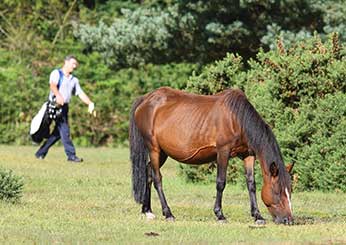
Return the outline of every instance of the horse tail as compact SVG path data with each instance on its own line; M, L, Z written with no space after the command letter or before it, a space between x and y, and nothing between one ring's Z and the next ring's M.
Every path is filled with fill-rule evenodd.
M134 117L137 107L143 102L144 98L143 96L137 99L133 104L130 114L129 136L130 152L130 159L132 163L132 186L134 198L136 202L143 204L146 188L148 178L147 171L148 154L148 150L144 143L144 139L136 124Z

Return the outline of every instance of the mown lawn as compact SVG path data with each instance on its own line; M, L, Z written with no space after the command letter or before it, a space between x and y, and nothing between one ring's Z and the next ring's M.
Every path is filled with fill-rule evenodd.
M136 243L147 244L155 243L160 244L211 244L250 243L254 244L283 243L315 243L319 244L334 243L346 243L346 194L313 192L293 193L292 199L296 225L291 226L275 225L272 221L258 194L260 209L267 220L267 225L259 227L254 226L249 214L248 192L239 187L228 185L225 189L223 207L229 221L226 225L217 223L212 210L215 196L215 184L206 185L200 184L186 184L177 174L177 163L169 160L162 170L165 191L168 202L176 218L176 222L166 222L162 216L158 199L155 190L153 194L153 209L158 219L148 222L140 213L140 206L134 202L131 193L130 165L128 159L128 149L100 148L77 148L78 154L86 160L81 164L72 164L67 162L62 147L53 147L45 160L36 160L33 155L37 147L27 146L8 146L0 145L0 166L14 171L14 174L23 176L25 181L25 189L20 203L11 204L0 201L0 243L51 244L57 243L78 244L132 244Z

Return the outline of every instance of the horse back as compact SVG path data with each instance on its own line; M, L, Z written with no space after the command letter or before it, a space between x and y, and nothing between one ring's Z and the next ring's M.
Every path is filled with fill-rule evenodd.
M144 131L152 129L155 123L161 124L165 121L173 121L181 124L187 117L194 120L194 118L198 121L203 119L196 116L191 118L192 114L211 114L212 111L218 100L219 96L211 96L197 95L174 89L167 87L162 87L146 95L143 102L138 107L135 113L136 120Z

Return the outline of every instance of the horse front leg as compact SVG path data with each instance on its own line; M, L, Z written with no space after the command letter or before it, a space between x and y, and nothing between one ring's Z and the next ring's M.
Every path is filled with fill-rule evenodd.
M156 151L152 151L150 154L151 164L152 169L154 186L158 194L162 208L162 212L166 219L166 220L170 221L174 221L175 218L174 218L168 205L163 191L162 184L162 176L160 172L160 168L163 164L167 157L166 155Z
M218 221L223 222L227 221L226 220L225 216L223 215L222 208L222 197L226 184L226 178L227 168L229 156L229 150L226 150L218 152L217 159L217 170L216 187L217 193L214 208L214 212L216 216Z
M244 163L245 173L248 191L249 193L250 202L251 216L255 218L254 219L256 224L265 224L265 221L263 217L262 217L258 208L257 200L256 195L256 186L254 174L254 169L255 157L253 156L249 156L244 159Z

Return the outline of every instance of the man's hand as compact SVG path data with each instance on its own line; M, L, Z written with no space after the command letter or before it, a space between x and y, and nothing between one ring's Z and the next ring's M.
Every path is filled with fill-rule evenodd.
M63 98L59 93L56 97L56 103L62 106L64 105L64 99Z
M91 115L93 113L95 106L93 102L92 102L90 103L89 103L88 107L88 111Z
M60 93L59 92L57 86L57 84L53 82L50 83L50 88L54 95L55 95L56 99L56 103L62 106L64 105L64 99Z

